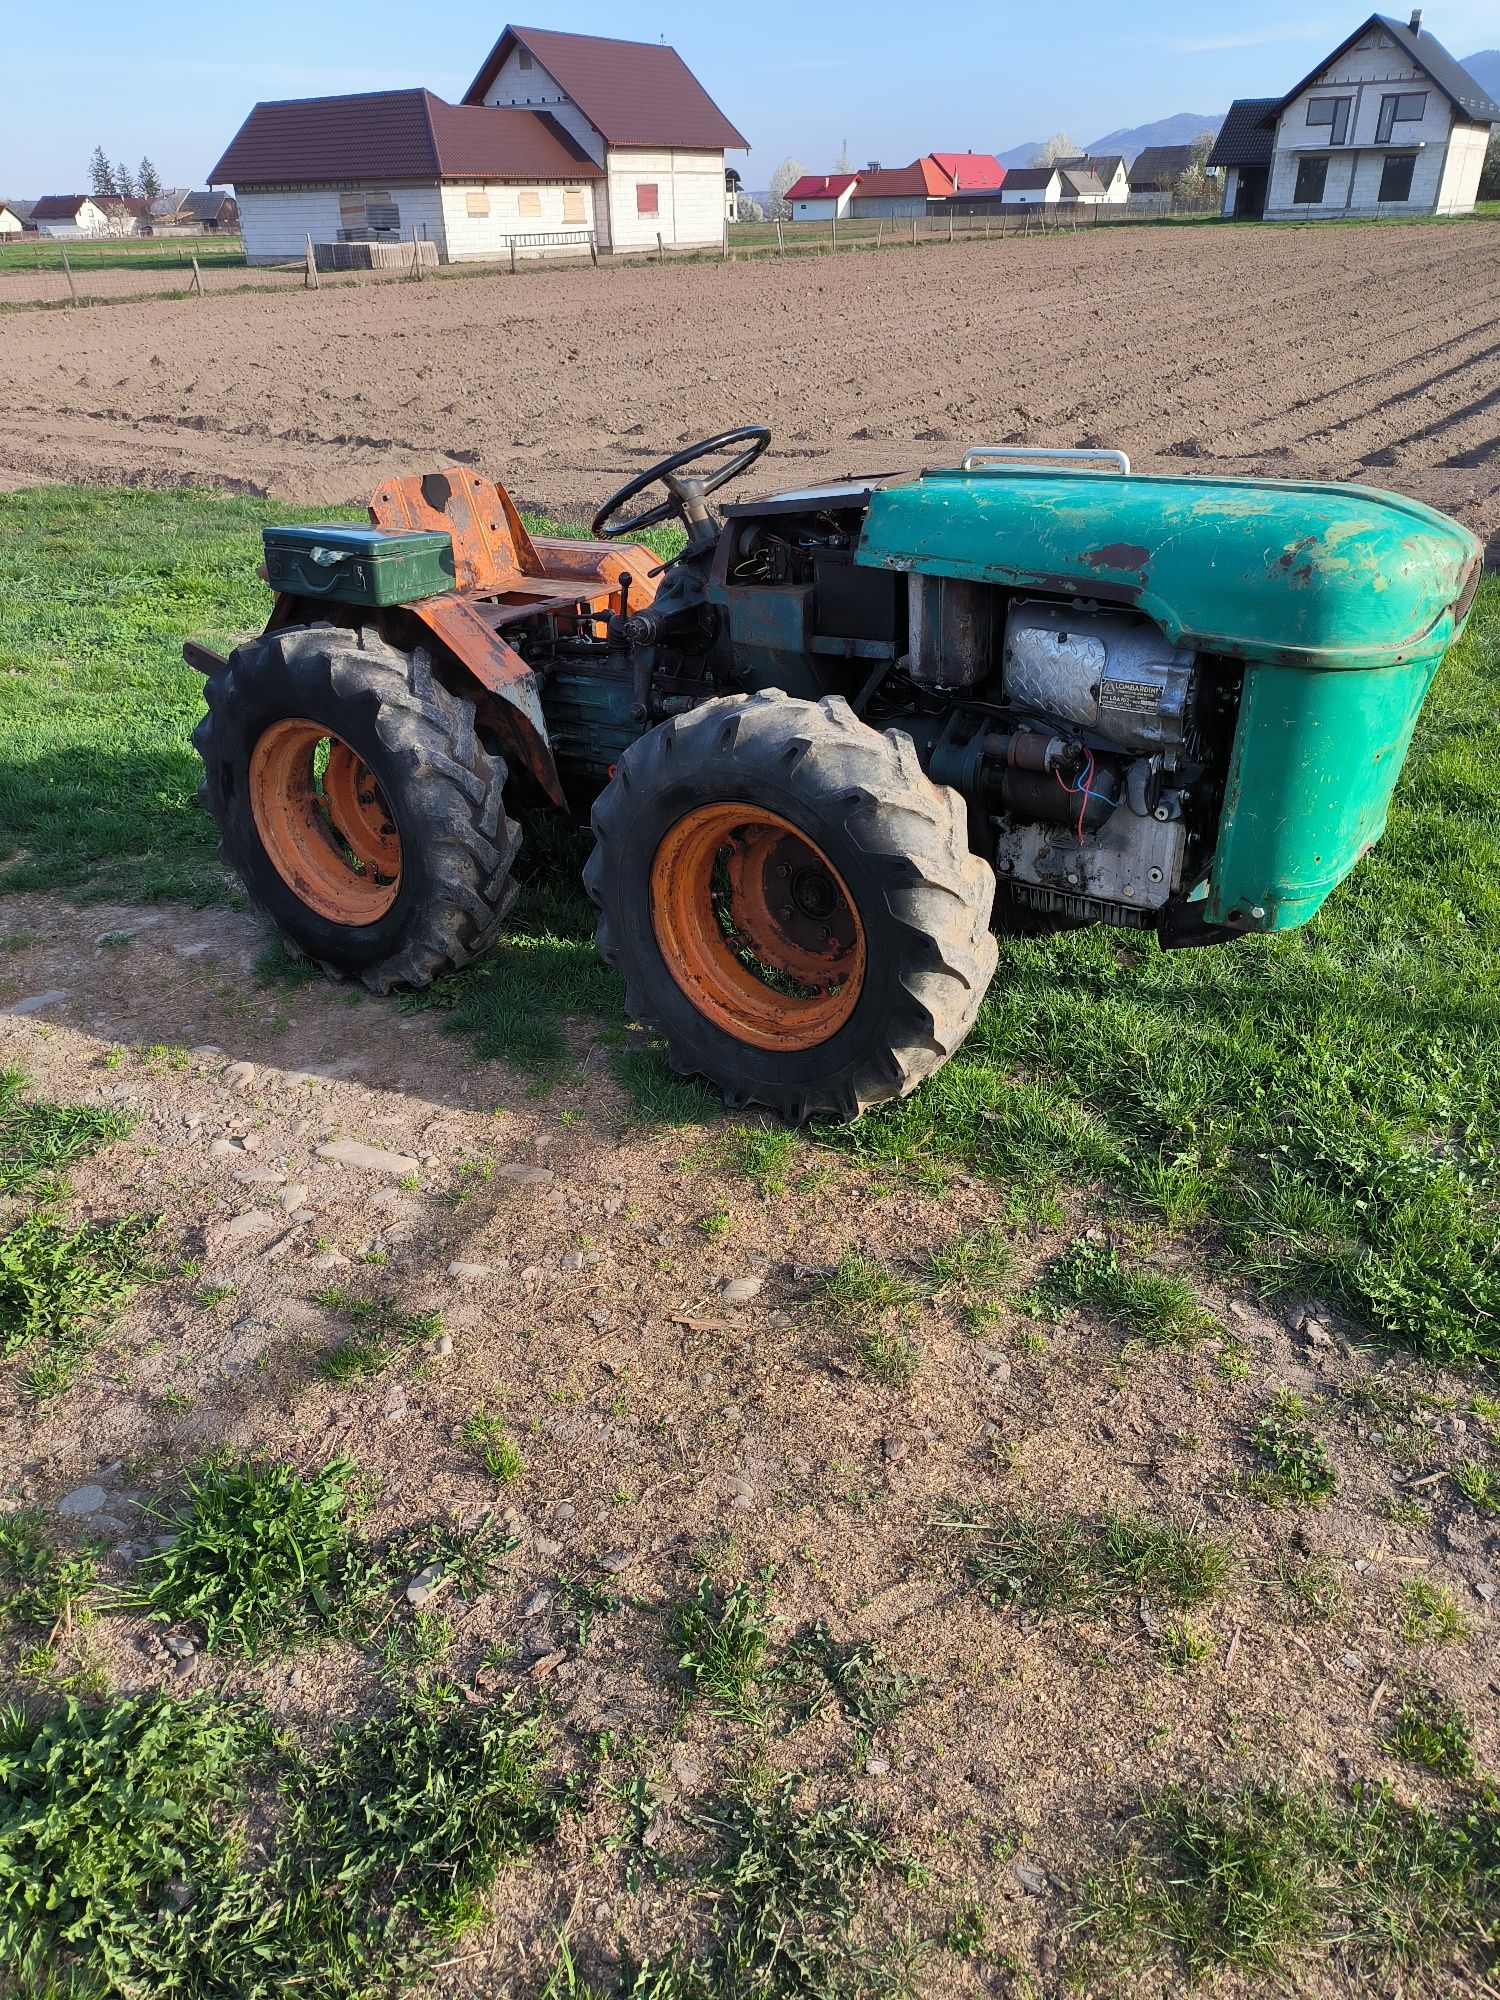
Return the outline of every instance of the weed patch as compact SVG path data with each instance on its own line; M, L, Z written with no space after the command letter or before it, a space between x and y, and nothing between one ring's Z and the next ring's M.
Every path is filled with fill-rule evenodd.
M776 1669L777 1683L809 1718L833 1701L852 1729L859 1752L866 1750L876 1734L921 1696L923 1681L895 1668L873 1641L842 1644L834 1640L821 1619L792 1639Z
M1227 1795L1178 1790L1158 1794L1126 1831L1125 1851L1111 1871L1091 1882L1078 1924L1082 1965L1131 1991L1142 1969L1175 1959L1194 1982L1223 1971L1283 1980L1310 1952L1327 1951L1373 1975L1436 1965L1443 1956L1483 1946L1500 1916L1500 1798L1490 1789L1448 1817L1403 1804L1382 1788L1337 1798L1321 1793L1248 1786Z
M135 1120L126 1112L73 1104L63 1104L24 1097L27 1078L18 1068L0 1070L0 1194L25 1194L44 1201L59 1201L67 1192L65 1174L68 1168L131 1131Z
M51 1541L40 1510L26 1509L0 1516L0 1624L12 1630L40 1629L50 1633L85 1620L85 1603L97 1579L99 1549L89 1545L74 1554L62 1551Z
M398 1351L438 1337L444 1329L440 1312L409 1313L399 1308L394 1301L357 1293L342 1287L328 1287L311 1293L311 1301L341 1316L356 1331L338 1343L318 1361L317 1370L324 1379L337 1382L378 1374L394 1359Z
M1057 1309L1080 1304L1152 1347L1187 1347L1221 1330L1185 1281L1174 1273L1125 1265L1117 1248L1078 1241L1050 1265L1036 1288L1040 1299Z
M187 1484L187 1507L172 1519L173 1544L141 1560L134 1602L160 1620L200 1624L207 1650L239 1652L253 1659L285 1650L323 1634L348 1635L365 1629L387 1578L381 1564L353 1533L352 1464L337 1458L306 1479L288 1465L210 1460Z
M1250 1477L1247 1488L1267 1505L1319 1505L1337 1491L1337 1477L1322 1439L1307 1423L1306 1405L1294 1391L1278 1389L1268 1409L1251 1431L1250 1442L1261 1461L1261 1469Z
M1396 1715L1387 1746L1394 1754L1447 1779L1468 1780L1475 1775L1471 1728L1462 1713L1449 1705L1435 1689L1426 1688L1406 1698Z
M1235 1558L1229 1546L1193 1527L1141 1516L1106 1513L1091 1522L1074 1511L1051 1517L1024 1510L948 1522L946 1526L966 1536L966 1568L981 1594L994 1605L1017 1604L1039 1621L1100 1606L1126 1598L1144 1597L1178 1612L1207 1604L1223 1594L1236 1570Z
M499 1484L507 1487L516 1484L524 1470L524 1462L518 1446L507 1436L502 1419L488 1411L482 1401L464 1422L460 1433L462 1441L474 1448L486 1473Z
M1400 1636L1407 1645L1439 1645L1463 1642L1470 1637L1470 1628L1459 1609L1451 1589L1446 1586L1436 1586L1422 1579L1412 1579L1403 1584L1398 1594Z
M724 1592L706 1576L691 1599L675 1607L671 1614L671 1633L679 1652L678 1664L689 1678L695 1692L708 1699L713 1713L738 1722L760 1724L765 1715L759 1684L770 1644L768 1621L770 1594L768 1585L743 1582Z
M71 1381L82 1357L106 1324L127 1306L142 1282L154 1274L140 1253L152 1226L136 1218L72 1229L48 1214L34 1214L0 1236L0 1358L28 1350L35 1353L25 1379L27 1389L38 1401L62 1392Z

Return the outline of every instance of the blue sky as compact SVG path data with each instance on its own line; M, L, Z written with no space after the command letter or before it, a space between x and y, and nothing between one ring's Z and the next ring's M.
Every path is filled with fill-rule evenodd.
M791 153L812 170L831 166L845 138L854 159L901 163L927 150L1000 150L1065 129L1079 142L1179 111L1220 112L1234 95L1271 94L1290 85L1362 18L1359 11L1290 0L1127 0L1072 0L1054 7L1023 0L917 8L904 0L816 0L808 6L704 4L704 0L518 0L522 23L673 43L754 147L738 161L750 187L764 187L777 161ZM75 0L60 36L57 17L36 4L8 7L0 130L0 194L23 196L83 189L94 144L133 164L149 153L166 184L198 185L255 100L424 83L445 96L458 97L508 18L480 0L310 0L160 0L147 10ZM1426 24L1458 57L1500 42L1498 0L1441 0L1426 8Z

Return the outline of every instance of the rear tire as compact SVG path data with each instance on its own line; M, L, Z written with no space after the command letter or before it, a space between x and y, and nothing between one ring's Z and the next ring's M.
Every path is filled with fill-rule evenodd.
M815 703L770 691L713 700L652 730L628 748L593 810L595 841L584 884L600 912L596 943L602 957L624 975L630 1015L664 1039L674 1068L710 1079L731 1106L761 1105L796 1123L818 1114L853 1119L872 1105L908 1094L950 1058L969 1032L995 968L998 946L988 927L995 885L992 869L968 848L967 811L958 794L925 776L908 735L867 727L840 697Z
M476 734L474 705L435 680L426 648L403 654L372 633L329 625L275 631L237 648L204 688L207 712L193 735L206 771L198 796L219 825L221 858L241 876L254 907L277 927L290 950L336 979L356 978L375 993L420 986L473 960L492 941L517 893L510 873L522 836L503 808L506 763L485 749Z

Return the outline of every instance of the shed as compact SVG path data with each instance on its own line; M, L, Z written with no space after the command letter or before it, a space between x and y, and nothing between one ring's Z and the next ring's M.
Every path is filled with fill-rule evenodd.
M1197 149L1191 145L1147 147L1139 154L1128 173L1131 194L1151 193L1172 194L1180 177L1192 167Z
M1007 173L1001 192L1002 203L1007 206L1044 205L1061 200L1062 182L1061 170L1054 165L1014 168Z
M1224 171L1225 183L1222 213L1227 217L1258 218L1264 215L1268 179L1275 143L1275 115L1280 99L1252 98L1233 101L1206 163L1210 168Z
M413 234L434 244L440 261L507 255L512 240L524 254L585 250L596 227L594 197L604 171L555 117L546 111L448 104L425 89L257 104L209 179L234 185L248 263L279 262L300 255L309 235L315 243L409 241Z
M824 221L842 217L849 212L850 202L861 177L853 173L837 173L830 175L804 175L787 188L785 196L793 221Z

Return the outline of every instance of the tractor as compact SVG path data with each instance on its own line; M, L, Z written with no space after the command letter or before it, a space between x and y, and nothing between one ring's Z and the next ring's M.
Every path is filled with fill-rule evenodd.
M379 993L419 987L476 959L498 936L515 897L523 821L549 810L593 827L583 883L598 911L597 950L623 977L626 1007L682 1072L708 1079L732 1106L843 1119L911 1091L952 1056L972 1027L997 963L997 932L1033 936L1094 923L1151 934L1165 950L1226 944L1303 925L1378 838L1420 708L1444 653L1461 633L1481 574L1480 544L1462 526L1409 498L1352 485L1133 475L1124 453L978 446L954 465L708 504L767 451L769 430L749 425L675 452L631 479L596 512L588 541L532 535L505 489L464 468L390 479L373 496L370 525L267 528L264 575L276 598L264 631L223 658L191 643L184 654L206 677L206 712L194 735L223 857L295 955ZM682 539L663 557L636 538L670 521Z

